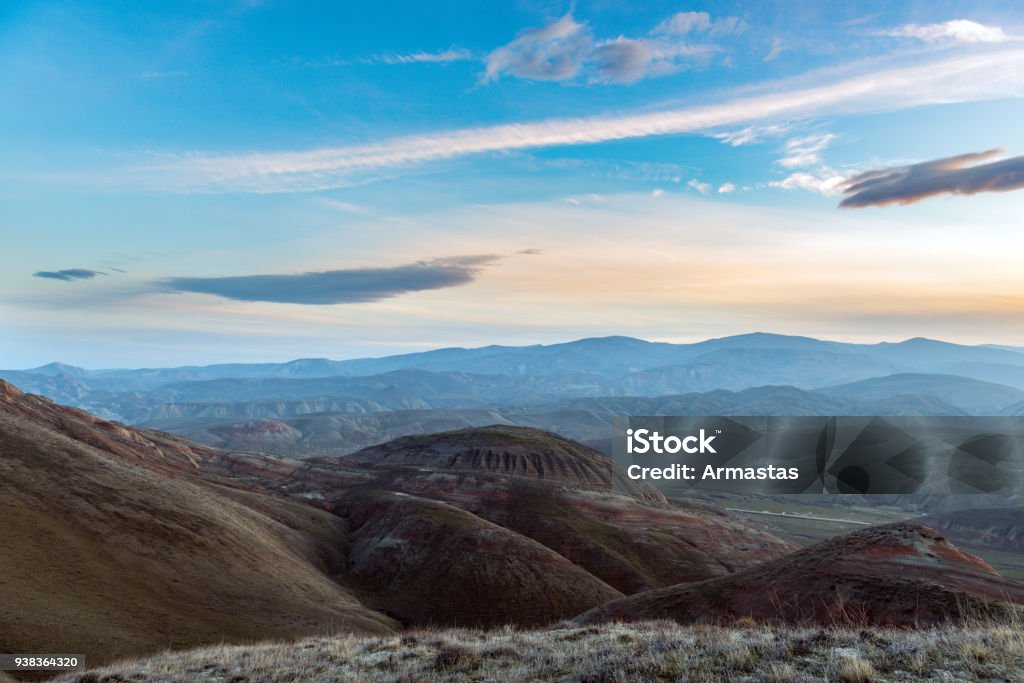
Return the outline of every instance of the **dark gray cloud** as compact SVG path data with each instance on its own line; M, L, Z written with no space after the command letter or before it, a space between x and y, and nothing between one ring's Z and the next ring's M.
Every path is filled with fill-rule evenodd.
M992 149L982 152L972 153L910 165L874 170L855 176L844 184L843 192L849 196L840 203L840 208L857 208L871 206L883 206L896 203L904 205L942 194L971 195L982 192L1003 192L1024 188L1024 155L985 163L977 163L1003 153L1001 149Z
M203 293L234 300L319 305L373 302L407 293L458 286L472 282L481 269L502 257L494 255L478 255L427 260L395 267L350 269L294 274L280 274L201 278L197 277L175 277L162 280L157 283L161 291Z
M66 269L55 271L40 271L33 273L34 277L59 280L64 281L85 280L94 278L98 275L104 275L107 273L88 269L75 268L71 269Z

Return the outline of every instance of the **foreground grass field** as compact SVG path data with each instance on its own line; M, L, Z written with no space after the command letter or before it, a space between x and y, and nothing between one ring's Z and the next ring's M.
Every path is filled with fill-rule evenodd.
M418 630L395 636L318 638L293 643L213 647L124 662L106 668L57 678L62 683L108 683L131 681L230 683L311 681L411 682L450 681L565 681L569 682L694 681L746 681L867 683L871 681L1024 681L1024 634L1019 625L984 625L916 631L846 628L781 628L742 623L732 627L680 626L671 622L649 622L584 628L564 626L543 630Z

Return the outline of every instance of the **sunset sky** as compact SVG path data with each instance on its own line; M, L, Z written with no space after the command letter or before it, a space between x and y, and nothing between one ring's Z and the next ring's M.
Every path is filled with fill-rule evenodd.
M592 1L300 3L274 2L14 2L0 3L0 367L30 367L54 360L96 368L368 356L446 346L545 343L612 334L682 342L757 330L847 341L896 341L915 336L1024 346L1024 70L1024 6L1019 2L648 2Z

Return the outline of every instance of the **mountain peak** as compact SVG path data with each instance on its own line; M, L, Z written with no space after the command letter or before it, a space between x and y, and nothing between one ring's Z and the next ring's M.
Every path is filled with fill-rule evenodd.
M86 376L90 373L83 368L76 366L69 365L56 361L25 371L29 373L50 376L68 375L78 377Z

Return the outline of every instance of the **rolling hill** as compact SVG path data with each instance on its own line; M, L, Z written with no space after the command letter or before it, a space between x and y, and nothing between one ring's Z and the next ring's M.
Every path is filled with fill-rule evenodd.
M639 593L596 608L575 619L578 624L659 619L671 619L681 623L730 623L745 617L759 621L825 625L846 623L904 627L917 627L1009 613L1006 604L1024 605L1024 583L1002 578L981 559L959 550L933 529L916 524L898 523L871 527L840 536L754 568L718 578Z

